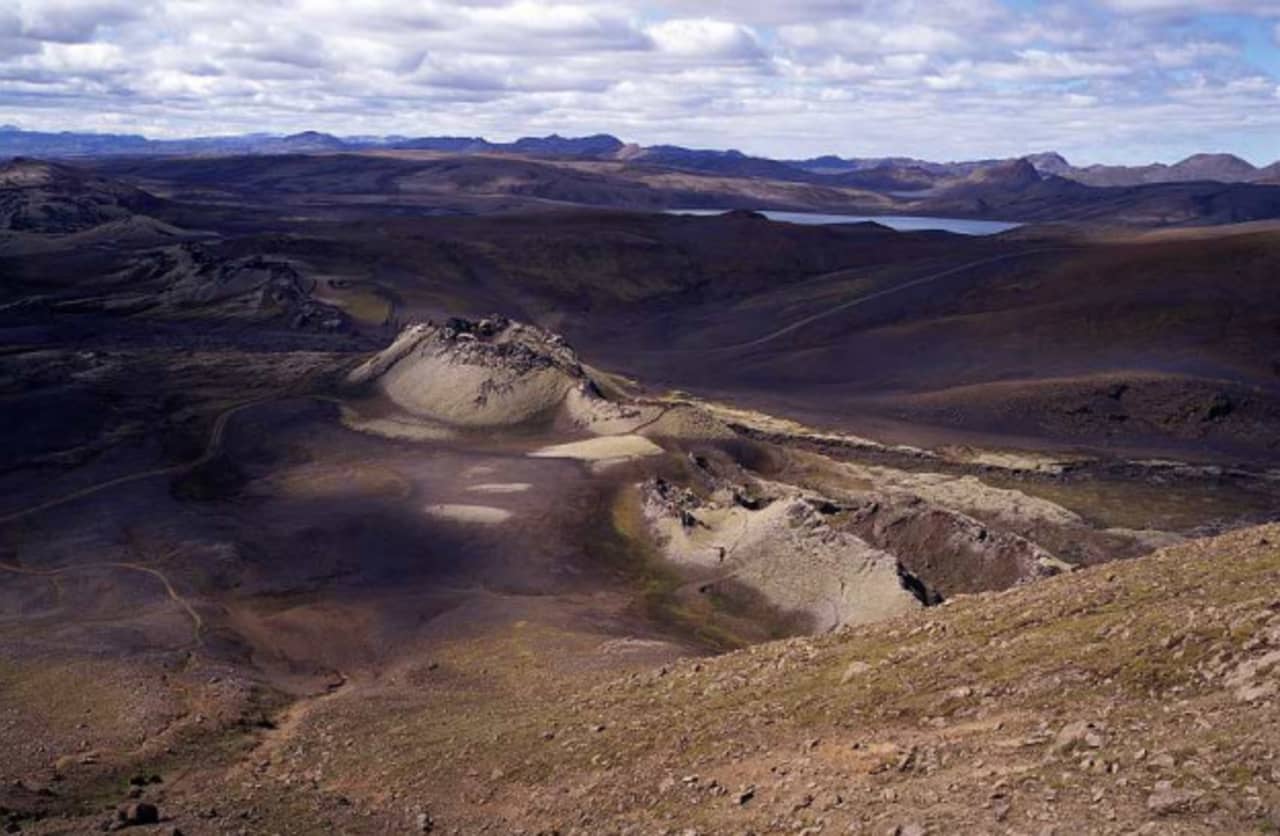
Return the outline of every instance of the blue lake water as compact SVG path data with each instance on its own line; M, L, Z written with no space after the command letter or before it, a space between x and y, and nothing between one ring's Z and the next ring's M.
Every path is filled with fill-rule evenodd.
M1022 226L1018 223L995 221L919 216L867 216L762 210L758 212L773 221L812 225L822 225L873 222L901 231L939 230L966 235L991 235ZM673 214L710 216L722 214L729 210L707 209L677 209L668 211Z

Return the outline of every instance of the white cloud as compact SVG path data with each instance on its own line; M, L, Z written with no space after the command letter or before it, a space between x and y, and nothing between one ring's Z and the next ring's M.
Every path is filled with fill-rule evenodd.
M929 56L923 53L899 53L887 56L881 61L884 68L893 74L902 75L917 75L928 66Z
M972 64L968 62L962 62L950 67L947 71L925 76L923 80L925 85L931 90L940 91L959 90L973 85Z
M801 82L808 81L823 83L861 81L876 77L877 65L874 60L854 61L838 55L827 57L819 63L802 63L785 60L779 61L779 67L783 73Z
M126 70L129 65L122 50L115 45L107 43L51 43L45 45L40 57L30 63L43 69L65 75L90 74Z
M918 52L928 53L957 51L966 48L965 40L956 33L940 27L909 22L889 23L855 19L843 19L816 23L794 24L779 28L779 38L790 46L803 49L821 49L849 54Z
M647 28L647 32L661 51L674 55L689 57L700 57L748 60L762 57L764 53L755 33L744 25L706 18L696 19L673 19L662 21Z
M468 25L464 30L476 36L472 42L478 48L497 47L504 50L514 46L520 51L539 51L539 40L554 42L555 46L579 49L624 49L643 48L647 44L631 17L612 5L582 5L566 3L546 3L519 0L512 4L478 7L468 10L465 15Z
M977 73L988 78L1002 81L1055 80L1073 80L1127 75L1131 72L1129 68L1120 64L1078 55L1068 52L1052 52L1035 49L1028 49L1017 52L1015 60L979 63L974 69Z

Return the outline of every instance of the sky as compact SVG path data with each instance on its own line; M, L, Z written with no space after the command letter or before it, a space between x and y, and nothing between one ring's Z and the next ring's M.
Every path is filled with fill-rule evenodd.
M141 133L155 137L317 130L344 135L464 135L506 140L526 135L610 133L639 144L672 143L789 158L823 154L969 159L1057 150L1077 164L1171 162L1198 151L1233 152L1259 165L1280 159L1280 0L938 0L252 0L0 0L0 122L28 129Z

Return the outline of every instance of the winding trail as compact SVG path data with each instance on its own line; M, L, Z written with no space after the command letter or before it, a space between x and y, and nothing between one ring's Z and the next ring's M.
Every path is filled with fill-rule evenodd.
M1044 247L1003 254L961 264L857 297L803 318L762 336L734 344L717 346L670 348L645 350L645 354L708 354L749 349L761 346L827 318L872 301L977 268L1035 255L1057 252L1075 252L1078 248L1068 247ZM856 272L863 268L844 268L808 278L797 284L807 284L833 277Z
M252 407L269 402L296 399L307 399L325 402L341 402L329 396L284 394L254 399L230 406L216 416L203 452L193 460L181 464L149 469L115 478L67 493L26 508L0 516L0 524L9 523L76 500L96 494L111 488L158 476L185 473L213 460L221 450L231 418L238 413ZM56 586L58 578L68 573L79 571L110 569L136 572L149 575L161 583L168 598L180 607L192 622L193 640L189 648L193 650L203 645L204 620L189 600L179 592L167 574L151 565L125 561L107 561L79 564L49 569L33 569L0 560L0 571L29 576L49 578Z
M626 431L629 434L637 434L642 430L646 429L656 424L679 405L677 404L665 404L661 406L659 413L655 417L648 419ZM659 404L651 404L654 406L659 406Z
M70 492L29 507L0 516L0 524L5 524L75 500L95 494L107 489L153 477L182 473L209 463L219 452L225 436L226 428L231 417L237 413L252 406L278 398L262 398L233 405L217 415L204 451L197 458L185 463L150 469L119 477Z
M706 349L710 351L738 350L752 348L768 343L829 317L874 300L888 296L980 267L991 265L1028 256L1053 252L1073 251L1069 248L1054 247L1026 250L982 259L946 269L863 295L799 320L760 337L737 344ZM828 275L837 275L843 271L837 271Z
M204 620L187 599L178 592L166 574L155 568L144 564L129 562L100 562L81 564L50 569L32 569L9 563L0 561L0 570L22 575L38 577L56 578L69 572L89 570L118 569L145 573L159 580L170 599L181 607L191 619L193 627L193 648L203 645Z
M324 402L341 403L339 399L321 395L306 395L285 394L258 398L228 407L216 416L205 448L201 455L189 462L150 469L118 477L61 495L26 508L0 515L0 526L63 504L98 493L111 488L162 475L174 475L190 471L212 461L221 450L229 420L236 414L251 407L270 402L295 399L306 399Z

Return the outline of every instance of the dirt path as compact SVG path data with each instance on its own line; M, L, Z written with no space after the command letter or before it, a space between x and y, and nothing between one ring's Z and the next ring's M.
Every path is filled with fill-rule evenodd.
M278 756L290 742L296 738L309 715L325 703L339 697L349 695L352 679L342 671L335 671L337 681L320 694L298 697L273 718L271 726L263 730L253 750L231 766L228 774L229 778L243 779L254 772L256 765L264 763L275 763L281 760Z
M191 470L211 461L220 450L230 418L237 413L252 406L274 399L270 398L250 401L235 405L225 410L216 417L205 450L195 459L185 463L150 469L116 478L67 493L32 506L0 516L0 524L5 524L75 500L95 494L107 489L157 476L177 474Z
M130 562L98 562L48 569L32 569L0 561L0 570L16 574L39 577L56 578L69 572L99 569L118 569L145 573L159 580L169 598L186 612L192 621L193 637L191 648L202 646L204 624L203 619L187 599L178 592L166 574L152 566Z
M185 463L154 468L115 478L67 493L26 508L0 515L0 526L111 488L163 475L175 475L187 472L208 463L214 459L221 449L229 421L236 414L251 407L266 403L297 398L336 403L342 403L338 399L319 395L296 395L288 394L255 399L231 406L218 414L214 421L205 449L197 458Z
M674 409L678 406L676 404L661 405L661 411L653 418L646 420L626 431L629 434L637 434L642 430L655 425Z
M861 296L799 320L763 336L737 344L704 349L708 351L720 351L739 350L758 347L829 317L874 300L958 274L973 269L1038 254L1067 251L1068 248L1055 247L1033 249L986 258L956 266ZM838 275L849 270L833 272L826 275Z

